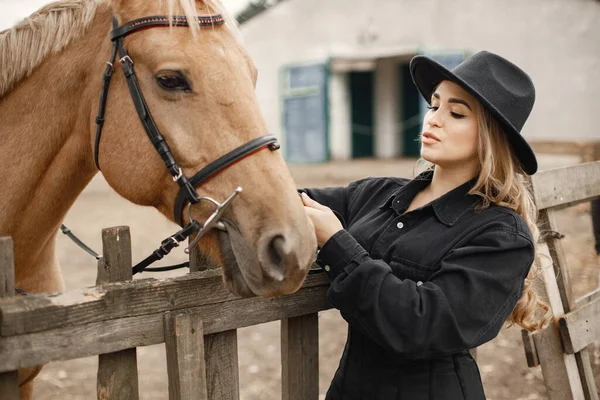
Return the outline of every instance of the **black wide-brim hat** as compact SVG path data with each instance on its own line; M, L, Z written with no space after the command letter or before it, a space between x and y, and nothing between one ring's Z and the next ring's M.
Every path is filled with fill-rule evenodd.
M520 132L531 111L535 100L535 89L531 78L521 69L507 60L495 54L486 51L482 51L473 55L451 70L449 70L430 58L423 56L415 56L410 63L410 70L413 81L425 99L429 103L436 87L444 80L452 81L460 86L472 95L495 117L502 127L514 152L521 163L523 169L527 174L532 175L537 171L538 166L535 154Z

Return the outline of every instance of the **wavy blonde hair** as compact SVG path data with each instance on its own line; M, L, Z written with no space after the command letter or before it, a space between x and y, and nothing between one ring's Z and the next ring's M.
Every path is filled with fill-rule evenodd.
M537 208L534 202L529 176L525 173L511 146L503 129L498 122L481 104L477 103L478 126L479 130L478 155L481 169L478 179L469 194L480 196L483 200L482 208L488 207L492 204L512 209L524 219L530 230L534 240L535 259L529 273L524 282L522 295L513 309L507 321L508 326L518 325L529 331L539 330L546 326L551 319L552 315L549 306L539 298L534 289L534 281L539 278L541 265L538 244L540 233L537 223Z
M519 325L528 331L542 330L552 319L552 314L550 308L537 294L534 289L534 281L539 278L541 265L538 244L540 233L537 223L537 210L533 198L531 182L511 148L503 129L496 119L477 101L476 106L479 133L478 146L478 155L480 167L480 172L476 183L468 194L480 196L483 200L480 209L484 209L493 204L499 206L510 208L520 215L528 225L534 240L535 257L529 273L524 282L522 295L513 309L507 321L507 326ZM429 169L435 167L429 163Z

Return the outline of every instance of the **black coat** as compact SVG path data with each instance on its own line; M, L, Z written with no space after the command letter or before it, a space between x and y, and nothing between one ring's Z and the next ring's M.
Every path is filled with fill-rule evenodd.
M425 172L413 180L394 178L367 178L343 187L305 190L310 197L332 209L346 228L332 236L321 248L317 261L332 282L326 297L349 324L349 334L340 364L327 395L327 399L394 400L485 399L478 368L467 351L488 341L497 335L521 295L524 280L534 259L533 239L525 221L512 210L495 205L480 211L481 197L467 194L475 180L462 185L423 207L403 214L416 194L431 182L432 172Z

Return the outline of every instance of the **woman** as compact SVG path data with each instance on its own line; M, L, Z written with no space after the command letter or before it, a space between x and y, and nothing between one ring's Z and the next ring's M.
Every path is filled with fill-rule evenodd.
M327 395L327 400L350 399L428 399L485 399L478 367L468 351L494 338L506 321L534 330L540 326L534 315L537 307L546 310L542 323L547 322L547 306L538 300L531 285L538 233L535 207L523 177L537 171L536 156L519 133L534 104L534 87L526 73L500 56L487 52L478 52L451 71L426 57L418 56L411 61L410 68L414 83L430 105L423 124L421 156L433 166L412 180L397 178L366 178L341 188L307 189L301 194L308 217L313 222L320 249L317 260L332 283L326 297L349 324L348 338L340 364Z

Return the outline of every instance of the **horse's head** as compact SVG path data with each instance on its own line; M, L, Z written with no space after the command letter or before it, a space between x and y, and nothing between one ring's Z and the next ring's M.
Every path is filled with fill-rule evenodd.
M139 86L156 125L185 175L191 177L212 161L255 138L265 135L266 129L254 91L258 72L232 30L223 24L195 29L183 27L154 27L137 31L124 37L123 45L131 58ZM316 246L315 236L296 191L294 183L279 151L262 148L223 170L197 188L199 194L223 202L238 185L244 190L226 210L222 220L227 228L226 233L213 230L201 240L200 245L203 253L222 266L227 283L232 291L241 295L275 296L298 290L313 259ZM175 201L180 189L152 144L138 117L121 66L116 65L108 97L105 120L98 153L98 163L108 183L121 195L137 204L154 206L168 218L173 219ZM120 25L139 18L158 15L186 15L191 22L191 17L216 14L219 6L212 1L175 0L166 6L164 1L111 0L112 11ZM192 218L202 223L211 215L215 208L210 202L202 201L192 207ZM96 132L94 127L92 141L94 145Z

